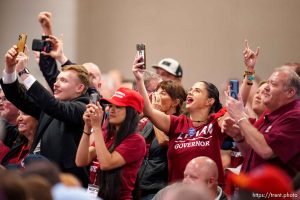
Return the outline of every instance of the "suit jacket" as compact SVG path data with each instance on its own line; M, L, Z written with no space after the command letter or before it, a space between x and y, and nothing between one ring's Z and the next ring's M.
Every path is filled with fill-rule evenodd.
M14 143L19 135L19 131L16 125L11 124L9 123L5 120L1 118L0 119L0 123L3 127L3 131L5 132L5 136L3 142L7 147L11 148L14 144Z
M26 93L20 86L20 84L17 79L14 83L8 84L3 84L2 78L0 82L7 99L13 103L18 108L24 112L39 119L38 127L31 148L30 152L32 152L41 140L41 155L42 155L55 162L61 167L62 171L73 173L75 175L82 181L84 185L88 182L88 176L87 171L83 168L77 168L75 162L76 153L82 134L84 123L82 117L89 100L88 96L83 95L70 101L62 101L55 99L53 95L48 92L39 82L35 81Z

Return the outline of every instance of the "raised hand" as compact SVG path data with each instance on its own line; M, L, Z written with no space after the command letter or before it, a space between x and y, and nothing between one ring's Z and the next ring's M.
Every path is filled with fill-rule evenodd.
M251 50L248 44L248 42L249 41L245 40L245 48L243 52L244 62L245 65L249 71L253 71L259 54L260 48L261 47L257 47L256 51L254 52Z
M101 124L103 117L103 113L104 113L100 104L99 103L98 101L96 105L94 104L89 104L87 105L87 109L90 113L90 119L91 125L95 130L95 127L97 127L101 128Z
M48 37L46 40L51 42L52 46L53 46L51 51L48 53L44 52L40 52L44 55L50 56L55 59L59 61L62 65L63 64L67 61L67 57L64 55L63 46L63 35L61 35L61 38L58 38L52 35L49 35L49 39Z
M226 117L223 121L221 125L221 131L226 133L228 135L233 138L235 138L241 135L240 129L238 125L236 124L235 120L230 117Z
M157 93L157 92L153 92L155 93L152 93L151 104L152 102L152 107L157 110L161 110L162 109L161 100L160 94Z
M137 53L134 60L132 70L136 80L142 80L144 71L146 71L143 68L143 64L145 63L139 61L142 59L142 56L139 56L138 53Z
M9 49L5 55L5 71L8 73L13 73L15 71L15 67L17 63L17 59L16 59L18 54L17 50L17 46L15 44L13 47Z
M83 118L85 125L89 131L90 131L92 127L91 124L91 119L90 118L91 112L88 108L88 105L86 106L87 108L83 115Z
M43 11L45 12L40 12L38 16L38 20L40 23L42 28L45 35L50 35L54 34L52 32L52 16L51 12Z
M238 100L237 100L233 98L229 95L230 93L228 89L226 92L225 90L226 101L227 111L231 118L233 118L236 122L240 119L244 117L247 117L242 98L240 94L238 94Z
M16 62L17 60L16 67L16 71L19 72L23 70L24 68L28 67L28 64L29 58L25 53L21 52L17 55ZM27 50L29 49L27 48L26 48Z

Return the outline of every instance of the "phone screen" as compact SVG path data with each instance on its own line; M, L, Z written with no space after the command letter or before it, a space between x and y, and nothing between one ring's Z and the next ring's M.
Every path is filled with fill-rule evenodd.
M142 62L144 63L142 67L144 69L146 69L146 54L145 45L141 43L142 44L137 44L136 47L136 49L138 53L138 55L142 57L142 59L138 62Z
M238 99L239 87L239 81L237 80L230 80L230 96L236 99Z
M17 46L17 51L19 52L23 52L25 51L25 47L27 39L27 34L23 33L19 35Z
M92 93L90 96L90 102L94 104L96 104L98 100L98 94L96 93Z

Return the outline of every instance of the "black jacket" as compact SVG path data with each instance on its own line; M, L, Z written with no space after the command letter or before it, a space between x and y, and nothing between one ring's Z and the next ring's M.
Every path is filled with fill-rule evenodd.
M11 148L14 144L16 140L19 135L19 131L16 125L13 125L9 123L5 120L1 118L0 119L0 123L3 127L3 131L5 132L5 136L3 142L7 147Z
M167 185L168 178L167 151L167 147L161 147L158 142L155 136L153 125L149 120L141 133L144 137L146 141L151 141L148 153L144 159L138 174L140 184L139 185L141 192L142 196L149 194L154 194Z
M4 84L1 78L1 86L8 100L12 102L15 106L24 112L40 120L38 126L31 148L30 152L32 152L41 140L41 155L42 155L55 162L59 165L62 171L72 173L82 181L85 186L88 182L88 172L83 168L78 168L75 163L76 152L81 138L84 124L82 117L88 103L89 103L89 98L83 95L70 101L62 101L55 99L53 95L48 92L41 84L36 81L33 84L26 93L20 86L20 84L17 80L13 83L9 84Z

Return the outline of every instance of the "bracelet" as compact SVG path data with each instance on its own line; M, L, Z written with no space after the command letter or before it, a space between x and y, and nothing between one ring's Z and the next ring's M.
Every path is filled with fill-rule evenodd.
M255 70L251 71L249 71L245 70L244 73L243 77L245 78L245 76L251 76L255 74Z
M93 133L90 132L90 133L83 131L83 133L89 136Z
M241 121L245 120L249 119L248 118L244 116L245 117L241 117L241 118L237 120L237 124L240 124Z
M245 137L243 136L242 138L238 140L234 140L235 143L241 143L245 141Z
M251 81L255 80L255 77L253 73L252 75L248 75L247 78L250 82Z
M251 71L245 70L244 73L246 75L251 75L255 74L255 70Z

